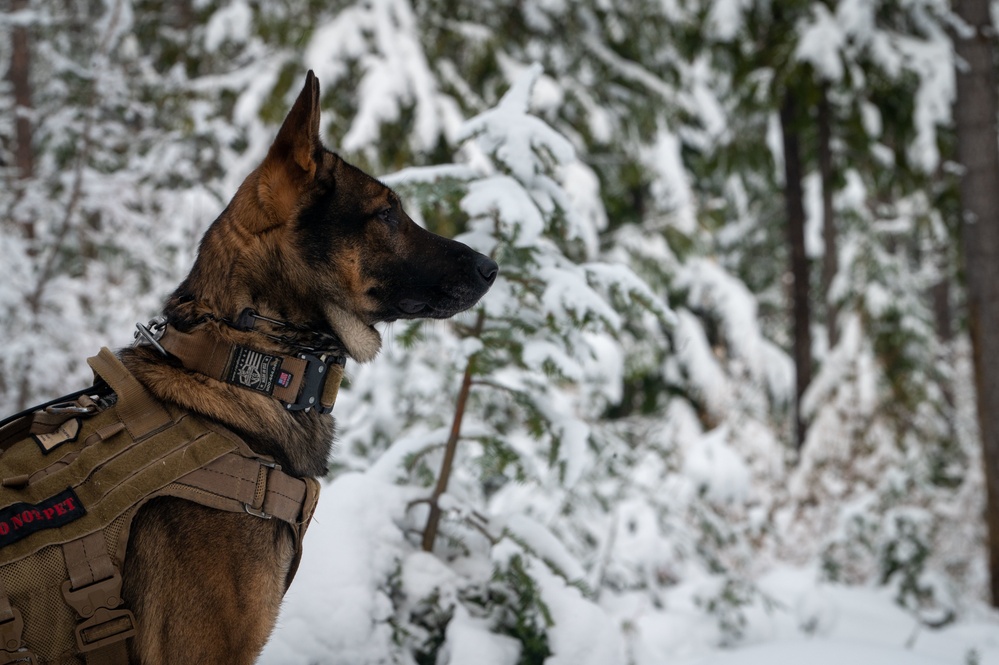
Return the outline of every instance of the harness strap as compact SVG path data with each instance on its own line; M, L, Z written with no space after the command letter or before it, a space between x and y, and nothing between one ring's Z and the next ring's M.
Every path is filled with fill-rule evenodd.
M121 363L108 348L103 347L98 355L88 359L88 363L95 372L108 383L118 397L115 407L120 419L134 440L138 441L171 423L173 419L166 410Z
M22 636L24 624L20 612L11 605L3 582L0 578L0 665L17 662L35 663L33 654L27 650L21 651L23 644Z
M307 494L306 481L283 472L278 464L262 459L250 459L238 453L228 453L205 466L183 476L166 489L167 493L177 496L183 494L190 496L192 490L196 492L197 502L222 510L233 512L245 512L264 518L276 517L294 526L300 525L303 503Z
M318 480L310 477L298 478L284 473L278 465L263 459L251 459L236 453L229 453L202 468L189 473L163 488L156 494L186 499L212 508L233 512L245 512L263 519L279 518L291 528L295 545L295 553L286 576L286 590L290 585L301 562L304 536L315 511L321 486Z
M24 439L29 435L33 417L33 413L29 412L20 416L18 419L11 420L0 428L0 455L12 445Z
M70 584L69 590L77 590L112 577L116 571L113 563L107 553L103 531L97 531L86 536L63 544L63 551Z
M124 602L121 596L122 577L109 555L103 529L66 543L62 547L69 579L63 583L62 592L65 599L82 620L76 627L77 649L85 656L87 665L118 665L128 661L125 640L136 635L136 623L131 611L120 607Z
M296 545L295 554L288 571L286 578L286 590L291 584L299 567L303 553L303 544L305 533L312 520L318 501L321 486L317 478L307 477L304 480L306 487L306 493L301 508L300 521L295 529Z

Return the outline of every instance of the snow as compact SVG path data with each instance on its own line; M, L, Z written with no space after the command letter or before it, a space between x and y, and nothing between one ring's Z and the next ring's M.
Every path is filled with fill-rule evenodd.
M820 639L808 640L803 639L799 642L792 641L752 646L728 653L718 654L691 662L700 665L788 665L806 662L810 665L841 665L845 663L867 663L883 665L941 665L947 661L914 654L908 654L897 649L862 645Z
M795 57L800 60L812 64L821 77L835 82L840 80L843 75L843 69L840 52L845 42L845 36L834 16L824 4L814 2L812 20L803 30L795 52Z
M511 177L504 175L497 175L471 183L465 196L462 201L462 207L471 217L485 217L495 215L500 222L511 227L511 234L519 246L534 246L544 229L544 220L534 201L524 189Z
M408 500L404 488L357 474L343 474L332 484L323 489L320 502L305 540L303 557L296 581L287 594L276 632L259 659L260 664L313 663L318 657L323 663L353 664L378 662L384 656L391 629L387 622L393 604L379 584L392 572L401 555L394 518L399 519Z
M708 25L713 37L721 41L728 41L734 39L742 25L742 13L750 4L749 0L720 0L711 4L710 12L708 18Z
M527 564L540 581L540 591L551 613L550 655L544 665L613 665L617 663L705 665L856 662L883 665L923 665L964 662L973 652L981 665L999 664L999 617L993 616L937 630L923 628L894 602L890 589L845 586L819 582L815 570L778 566L759 579L759 589L770 601L747 614L744 642L721 647L718 623L698 609L698 599L717 593L717 582L707 578L687 582L664 592L661 607L625 595L601 605L592 602L536 558ZM401 592L411 599L437 594L443 606L454 608L440 662L455 665L478 663L505 665L518 662L520 643L492 631L485 618L472 616L456 598L461 574L435 556L414 549L399 531L412 493L369 473L341 474L323 488L319 508L306 536L302 565L284 603L277 628L259 661L263 665L391 663L390 604L381 583L387 573L399 566ZM538 524L523 516L516 516L506 524L519 537L494 550L493 558L524 556L521 540L540 544L539 551L569 570L570 579L583 573L571 563L572 556ZM637 530L643 536L628 548L658 548L655 530ZM725 478L722 464L718 481Z
M445 645L437 661L438 665L461 665L473 663L477 665L518 665L522 650L519 642L512 638L491 632L486 621L473 618L464 608L459 607L447 628Z
M212 14L205 29L205 47L211 50L216 50L224 42L228 40L240 42L245 42L251 35L253 17L252 10L247 3L238 0Z
M485 152L495 153L496 160L509 170L516 179L529 185L536 185L545 169L542 156L546 150L558 162L571 162L576 152L571 143L538 118L527 113L532 87L543 71L539 64L527 69L525 73L514 82L497 106L465 122L457 137L460 141L475 136Z
M680 153L681 143L676 135L664 129L660 129L655 140L647 150L644 159L652 171L660 176L653 181L652 194L661 208L670 212L670 224L682 233L691 235L696 229L697 224L693 196L688 178L681 159Z
M750 484L750 472L743 460L728 444L729 433L727 427L721 426L707 433L698 439L692 441L685 453L683 473L697 485L704 494L714 501L727 502L740 500L748 496Z
M726 53L679 54L670 44L630 43L629 17L611 0L580 22L579 3L552 0L524 5L525 29L558 32L563 24L579 28L572 40L538 39L506 49L493 22L475 23L476 2L451 17L432 16L430 27L463 48L438 56L423 40L428 19L407 0L369 0L316 10L306 30L283 4L196 1L207 20L191 32L189 61L200 63L198 79L177 63L161 76L133 35L140 9L109 3L94 25L99 47L82 57L49 41L36 55L50 69L33 113L46 188L22 197L0 193L10 214L0 238L9 273L0 294L7 343L1 361L5 377L26 377L29 396L90 379L84 352L129 341L133 322L152 315L192 262L200 233L265 152L275 129L271 108L290 103L299 86L281 87L290 68L314 68L324 89L323 133L369 165L381 165L388 131L400 129L413 166L379 177L399 190L417 223L466 226L459 239L502 260L500 277L477 309L449 322L388 326L381 355L369 365L351 365L335 411L339 439L299 570L261 664L414 665L434 653L435 665L576 665L839 663L999 665L999 615L980 604L985 581L982 471L978 455L968 340L939 345L920 297L953 268L946 216L927 195L898 178L889 197L872 175L911 163L928 174L941 167L940 132L950 127L954 91L952 46L937 21L949 10L941 0L902 3L907 32L889 30L878 12L897 8L861 0L809 4L793 35L791 61L832 84L830 99L838 113L857 112L832 149L852 159L833 201L843 221L833 298L841 305L839 342L825 351L800 408L810 432L799 456L789 445L795 384L781 282L770 256L738 256L779 226L782 139L772 94L787 73L765 66L734 82L729 60L745 48L751 0L649 3L670 26L726 44ZM476 367L437 543L430 553L419 544L464 370ZM900 146L891 109L875 105L885 81L912 86L914 139ZM808 255L822 256L821 183L813 168L805 177ZM185 100L155 141L132 133L156 126L162 109L140 99L166 85ZM642 191L640 221L615 219L605 206L607 186L620 207L633 184ZM486 83L467 80L465 54L496 56ZM98 82L99 107L81 109L73 80ZM0 23L49 27L44 3ZM264 43L274 11L297 43ZM16 225L28 218L44 243L65 233L66 242L37 246ZM64 142L96 151L77 171ZM50 256L69 265L46 282L39 274ZM758 154L745 163L726 149L742 142ZM888 364L885 343L902 357L901 369ZM626 183L615 171L639 170L639 183ZM759 136L741 136L743 112ZM82 198L73 212L69 194L78 181ZM9 407L19 398L9 387L0 396ZM609 47L602 29L626 47ZM759 267L778 276L761 284ZM483 333L468 335L481 313Z
M411 4L402 0L375 0L347 7L332 20L318 27L304 50L304 61L314 67L325 89L334 89L348 73L346 63L358 62L363 72L356 91L359 105L349 129L341 140L341 146L348 151L365 149L374 142L382 124L396 120L406 105L414 109L414 130L410 139L417 150L431 150L441 135L452 139L462 119L455 104L440 93L414 29L416 18Z
M818 173L811 173L803 179L803 190L805 217L805 247L807 256L811 259L819 258L824 254L825 248L823 235L824 219L822 205L822 191L821 178Z
M703 399L708 410L714 413L724 412L732 398L728 389L726 376L715 357L696 317L685 310L679 310L676 331L677 345L683 352L682 363L693 390Z
M594 603L586 602L578 588L567 585L563 579L553 574L544 567L534 564L540 585L541 595L550 612L553 625L549 634L549 646L553 654L545 660L545 665L625 665L624 639L604 610Z

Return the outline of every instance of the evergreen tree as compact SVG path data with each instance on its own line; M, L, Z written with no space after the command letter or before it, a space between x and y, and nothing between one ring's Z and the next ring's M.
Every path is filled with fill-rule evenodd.
M550 653L555 662L622 662L608 619L588 601L583 568L550 531L585 505L595 508L577 487L605 453L608 433L593 432L597 417L617 395L623 351L618 340L626 319L647 311L654 315L643 323L658 327L669 315L643 281L623 265L594 261L588 250L593 220L603 217L597 201L575 202L565 188L572 178L593 179L565 139L527 111L531 90L541 72L539 67L529 70L493 108L464 123L463 164L409 169L387 180L421 198L425 210L444 224L455 217L468 219L460 239L495 257L503 266L500 278L471 317L453 327L406 326L380 358L359 370L345 396L345 411L374 422L376 431L345 429L341 459L348 465L364 465L373 441L394 441L382 459L395 459L413 483L435 481L441 446L448 448L442 472L450 477L429 496L429 520L422 533L423 546L447 560L492 558L495 568L488 589L480 582L458 590L460 610L432 598L403 598L400 607L418 608L397 616L397 633L423 636L424 644L408 645L420 651L451 648L442 636L447 621L417 630L410 625L420 616L489 618L490 630L520 639L524 663ZM570 655L558 635L567 629L563 604L570 603L603 625L587 661ZM387 399L398 407L392 424L377 417L389 372L398 377L390 382L398 392ZM458 392L437 380L465 375ZM531 494L546 505L517 508ZM450 428L442 414L455 414ZM440 348L457 351L441 356Z
M171 174L184 171L186 164L178 161L173 136L156 111L157 100L170 91L145 69L133 31L137 18L128 2L33 4L22 11L23 22L11 31L27 30L31 67L26 81L32 92L33 110L8 108L11 113L28 120L29 132L18 129L16 142L8 136L4 143L29 152L34 168L2 171L0 237L15 280L4 291L0 318L9 341L0 355L0 372L5 378L0 403L9 411L61 394L91 377L84 359L104 344L125 343L136 320L156 311L158 298L169 288L182 247L190 242L183 223L198 192L172 192Z

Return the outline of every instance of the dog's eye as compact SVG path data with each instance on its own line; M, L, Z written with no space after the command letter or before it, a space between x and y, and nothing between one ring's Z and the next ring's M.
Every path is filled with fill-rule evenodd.
M392 207L387 207L376 214L376 216L379 220L393 227L397 225L398 219L394 216Z

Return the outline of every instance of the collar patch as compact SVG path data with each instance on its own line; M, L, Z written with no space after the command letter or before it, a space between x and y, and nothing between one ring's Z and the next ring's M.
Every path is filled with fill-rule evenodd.
M225 380L230 383L267 394L272 394L282 361L280 356L267 354L238 345L234 348L231 362Z

